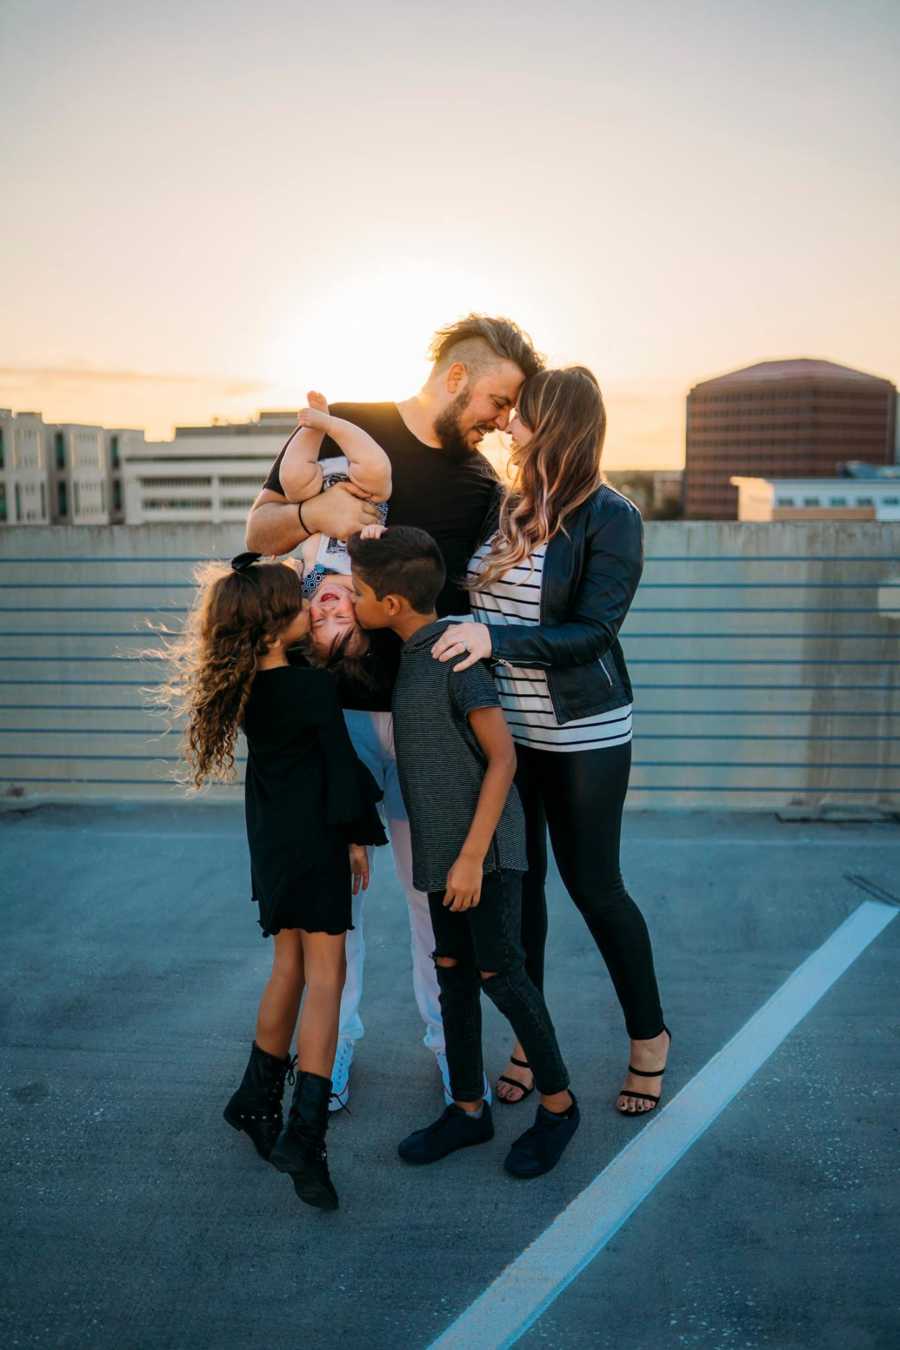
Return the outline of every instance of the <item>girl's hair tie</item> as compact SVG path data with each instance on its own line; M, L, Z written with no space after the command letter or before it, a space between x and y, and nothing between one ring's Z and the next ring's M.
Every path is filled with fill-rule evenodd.
M244 552L234 557L231 561L231 568L237 572L245 572L264 555L254 552Z

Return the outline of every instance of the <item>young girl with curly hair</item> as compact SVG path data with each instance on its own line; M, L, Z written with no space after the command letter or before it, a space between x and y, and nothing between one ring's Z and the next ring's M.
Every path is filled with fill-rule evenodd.
M225 1121L250 1137L260 1155L291 1176L299 1199L322 1209L337 1208L337 1195L328 1172L325 1135L345 964L345 934L351 926L351 896L369 884L366 845L386 842L375 806L379 790L351 747L331 676L321 670L290 666L286 652L308 631L300 576L292 564L261 562L256 554L243 554L228 567L211 563L200 572L200 591L183 636L167 650L171 673L158 701L185 718L184 755L193 787L232 775L238 730L245 732L248 750L244 798L253 894L264 936L274 937L273 968L259 1005L255 1036L244 1078L224 1109ZM282 1096L288 1076L295 1086L288 1121L283 1125ZM289 1054L296 1026L296 1059Z

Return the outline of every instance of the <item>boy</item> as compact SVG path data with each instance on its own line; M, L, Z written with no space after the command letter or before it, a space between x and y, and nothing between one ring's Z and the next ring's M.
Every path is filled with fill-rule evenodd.
M366 629L390 628L404 643L393 698L394 730L400 781L411 824L414 885L428 894L435 941L435 959L453 1099L439 1119L401 1141L399 1154L407 1163L430 1164L461 1148L486 1142L493 1137L491 1110L483 1095L480 995L482 987L511 1024L526 1051L541 1097L534 1125L514 1143L503 1165L514 1177L538 1177L555 1166L579 1124L579 1114L544 999L525 973L520 938L521 873L526 869L524 817L513 783L516 764L514 747L491 676L481 663L459 673L432 658L430 650L449 622L438 619L434 604L445 583L445 566L433 537L414 527L399 526L385 530L373 526L348 541L357 621Z

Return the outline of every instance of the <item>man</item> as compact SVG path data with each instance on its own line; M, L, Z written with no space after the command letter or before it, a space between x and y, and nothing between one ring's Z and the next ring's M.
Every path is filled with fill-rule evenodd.
M391 525L412 525L427 531L437 541L447 568L447 581L436 605L439 616L468 613L468 598L460 583L497 500L497 478L477 447L487 432L505 429L523 381L543 366L528 337L512 321L473 314L435 333L431 346L432 369L420 392L397 404L336 404L330 411L366 430L390 457L393 485L387 513ZM425 1044L436 1054L447 1102L452 1100L444 1046L437 981L432 958L434 946L427 896L413 887L409 827L397 777L389 696L345 700L347 724L356 749L382 786L396 868L408 900L415 998L426 1027ZM247 548L263 554L287 554L317 531L343 539L380 519L375 506L350 484L339 484L298 506L284 497L279 472L283 449L252 509L247 524ZM354 1044L364 1033L359 1014L364 959L363 894L354 899L354 928L347 937L347 978L342 1002L340 1035L333 1073L332 1110L346 1106ZM327 458L340 452L326 436L319 457Z

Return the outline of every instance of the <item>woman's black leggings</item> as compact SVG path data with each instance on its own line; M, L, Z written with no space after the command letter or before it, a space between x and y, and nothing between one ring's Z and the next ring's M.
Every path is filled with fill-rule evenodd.
M516 781L525 812L529 869L524 878L522 901L522 938L528 975L539 990L543 988L547 919L545 884L547 865L547 828L562 881L585 920L606 964L624 1013L627 1032L632 1039L651 1039L664 1029L649 933L641 912L624 887L620 869L620 840L622 813L630 774L631 743L622 746L578 752L555 752L517 745L518 767Z

